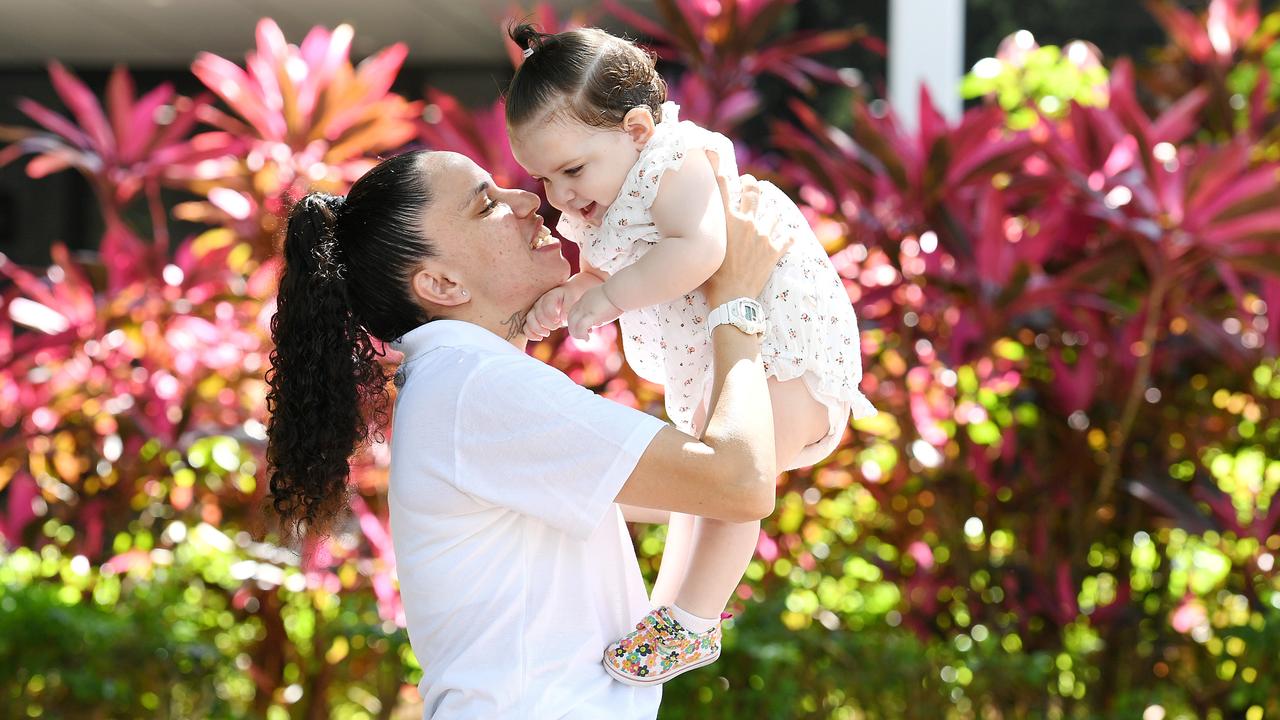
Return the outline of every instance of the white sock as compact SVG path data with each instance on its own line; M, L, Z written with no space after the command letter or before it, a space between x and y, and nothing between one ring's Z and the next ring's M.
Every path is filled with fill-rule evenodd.
M719 618L711 619L700 617L688 612L673 604L670 607L670 614L682 627L691 632L697 634L703 633L713 628L720 622Z

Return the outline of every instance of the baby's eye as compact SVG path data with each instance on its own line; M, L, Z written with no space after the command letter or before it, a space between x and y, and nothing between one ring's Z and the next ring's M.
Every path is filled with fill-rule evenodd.
M483 214L488 214L500 204L500 201L488 197L484 209Z
M572 177L576 177L580 173L584 166L585 165L580 165L569 168L564 171L567 176Z

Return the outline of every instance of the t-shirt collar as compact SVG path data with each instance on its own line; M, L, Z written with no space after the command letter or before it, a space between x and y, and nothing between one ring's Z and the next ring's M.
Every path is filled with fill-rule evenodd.
M404 354L404 363L425 353L440 347L473 347L485 349L494 352L522 352L513 345L490 331L471 322L446 319L440 319L423 324L390 344L392 348Z

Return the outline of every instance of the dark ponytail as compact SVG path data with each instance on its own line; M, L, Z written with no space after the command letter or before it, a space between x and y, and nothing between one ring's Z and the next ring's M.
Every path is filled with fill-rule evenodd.
M356 182L346 197L310 193L291 209L283 249L284 263L271 330L275 347L269 358L267 406L269 412L267 457L271 503L286 537L328 534L348 505L349 457L385 425L389 396L380 351L370 336L389 342L431 319L409 293L408 277L423 259L436 253L420 229L422 212L431 199L422 165L427 153L404 153L381 163Z
M572 118L594 127L620 127L627 112L636 107L648 107L657 121L661 119L661 104L667 99L667 86L656 70L654 56L632 43L595 28L581 28L554 34L541 33L531 24L514 24L508 28L508 35L515 44L529 53L515 74L506 92L506 121L513 128L546 115L552 109L564 108Z

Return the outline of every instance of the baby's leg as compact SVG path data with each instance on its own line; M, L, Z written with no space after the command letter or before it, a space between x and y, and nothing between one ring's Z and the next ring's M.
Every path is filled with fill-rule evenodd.
M758 542L760 522L731 523L697 516L693 523L692 542L683 568L683 580L675 597L675 605L688 613L707 619L718 618L740 582ZM794 462L805 447L824 438L829 430L828 408L813 398L801 379L780 382L772 377L769 381L774 418L776 458L779 471L795 467ZM664 552L660 575L667 570L668 558ZM655 585L654 604L658 604L659 596ZM670 530L666 548L671 549Z
M694 516L682 513L671 512L670 516L659 571L651 593L651 606L656 607L675 605L675 597L684 581L694 532ZM695 436L700 437L705 427L708 409L704 402L695 409L693 420Z

